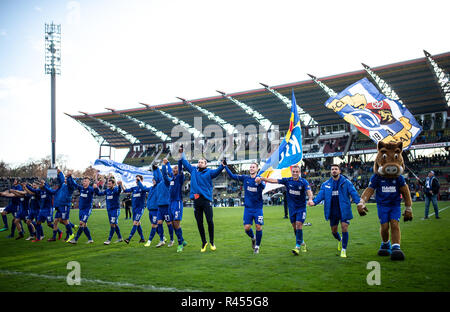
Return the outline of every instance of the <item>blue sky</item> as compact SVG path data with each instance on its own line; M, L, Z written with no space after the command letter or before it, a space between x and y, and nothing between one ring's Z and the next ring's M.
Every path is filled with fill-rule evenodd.
M17 166L30 158L37 159L50 154L50 77L44 74L44 24L52 21L62 24L62 74L57 79L57 153L65 155L70 167L81 170L95 160L98 154L97 143L84 129L62 113L76 114L79 110L94 113L104 111L105 106L119 109L139 107L138 102L160 104L175 101L175 95L193 99L215 95L217 89L232 92L258 88L258 81L274 85L309 79L307 72L320 77L361 69L361 61L373 67L423 56L422 48L434 54L450 51L450 43L447 39L450 1L379 1L375 2L355 1L238 1L234 0L224 1L170 1L22 1L0 0L0 159ZM122 161L124 151L115 151L116 160ZM296 98L300 106L302 99Z

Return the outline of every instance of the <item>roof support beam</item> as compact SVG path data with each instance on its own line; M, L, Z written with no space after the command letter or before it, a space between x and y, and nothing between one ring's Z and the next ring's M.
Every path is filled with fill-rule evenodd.
M268 119L263 116L263 115L246 104L232 97L224 92L216 90L217 92L221 94L223 98L225 98L229 100L243 109L246 113L252 117L267 131L271 128L272 124L272 122Z
M196 105L189 101L180 97L176 97L181 100L186 104L199 111L203 114L209 119L214 121L228 133L231 134L238 133L237 129L232 125L228 123L224 120L215 114L197 105Z
M281 102L285 104L288 110L291 110L292 104L291 100L283 95L277 91L271 88L266 84L260 83L265 89L277 97ZM301 108L300 108L297 103L297 111L300 119L302 123L303 124L307 126L309 125L313 125L317 124L313 118L306 112Z
M380 77L367 65L363 63L361 63L364 68L369 75L378 86L381 90L384 95L389 98L393 100L395 100L399 102L404 106L403 102L396 93L390 86L387 82L386 82Z
M431 54L424 50L424 53L426 57L428 63L435 75L436 80L440 87L442 93L446 101L448 107L450 107L450 77L449 73L447 73L441 68L438 65L433 59Z
M143 105L148 109L150 109L158 113L171 120L174 124L179 125L186 129L189 133L193 134L196 137L202 137L203 139L204 135L201 132L194 127L193 127L186 122L168 113L161 110L156 109L156 108L144 103L138 103L142 105Z
M87 130L93 137L97 142L100 146L101 145L107 140L104 138L97 132L92 128L80 121L76 119L71 115L66 113L63 113L66 115L72 118L73 119Z
M107 127L114 132L115 132L122 136L132 144L141 143L138 139L124 130L106 121L99 118L96 118L84 112L79 111L87 117L93 120L95 120L101 123Z
M144 128L148 130L153 134L165 142L169 142L173 140L163 132L148 124L138 119L119 112L115 110L110 108L105 109L109 110L115 114L116 114L131 121L136 124L141 128Z
M318 78L310 74L307 75L310 77L311 77L311 79L323 89L328 96L333 97L337 95L337 92L330 88L324 83L319 80L318 79Z

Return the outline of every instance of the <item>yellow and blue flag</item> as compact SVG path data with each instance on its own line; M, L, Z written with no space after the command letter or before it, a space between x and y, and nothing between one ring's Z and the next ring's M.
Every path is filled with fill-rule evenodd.
M326 107L333 110L347 122L354 125L359 131L369 137L376 143L382 141L387 143L391 141L403 142L403 149L408 149L422 130L422 128L409 111L401 102L388 98L377 89L367 78L363 78L348 87L337 95L328 99L325 103Z
M292 104L288 130L283 140L279 146L266 161L259 174L262 177L278 179L289 177L292 177L290 167L297 164L299 165L302 160L303 153L302 142L302 135L300 121L297 110L297 106L294 92L292 89ZM267 183L263 193L270 191L283 185Z

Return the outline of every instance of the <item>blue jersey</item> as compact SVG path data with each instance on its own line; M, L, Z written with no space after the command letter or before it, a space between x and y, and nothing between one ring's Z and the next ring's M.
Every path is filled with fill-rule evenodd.
M92 209L92 205L94 192L94 189L91 185L86 188L77 184L75 184L76 188L78 189L80 193L79 202L79 209L81 210L85 210Z
M146 205L148 210L157 210L158 208L156 192L156 186L146 187L139 181L138 184L139 188L144 191L147 192L148 192L148 196Z
M20 197L20 209L22 213L28 214L29 210L29 205L31 196L27 194L23 197Z
M120 209L120 198L121 188L120 188L116 186L112 189L108 188L103 191L101 191L97 188L94 189L95 194L98 196L106 196L106 207L108 211L113 210Z
M39 211L40 207L39 206L40 196L40 192L34 193L36 194L31 195L30 202L30 210L33 211Z
M232 179L237 180L243 182L244 192L245 190L244 201L244 205L245 209L255 210L259 210L263 209L263 202L262 193L265 187L264 181L258 184L255 181L256 177L254 178L248 175L236 175L232 173L228 167L225 167L225 169L228 174Z
M52 205L53 195L50 191L45 188L39 190L40 204L40 210L48 210L52 209Z
M156 183L157 181L156 190L156 195L157 205L160 206L168 206L169 204L169 190L170 182L166 181L163 177L161 172L158 167L157 169L153 171L154 176Z
M192 167L185 157L185 155L183 152L182 157L183 167L191 174L190 189L190 198L194 199L196 194L202 195L206 199L209 201L212 201L212 191L213 189L212 180L220 174L225 167L221 164L217 169L211 170L213 169L205 168L203 169Z
M300 178L296 181L291 177L287 178L278 179L279 184L285 185L286 189L286 195L288 207L291 210L295 210L306 209L306 193L310 188L309 184L304 178L298 177Z
M139 186L135 186L131 188L129 188L124 190L124 193L132 193L132 207L133 211L144 209L145 205L146 197L146 191L141 189Z
M21 202L21 198L17 197L13 197L11 200L12 205L16 208L14 209L19 209L19 207ZM23 191L23 189L21 185L19 184L16 185L11 187L13 190L22 191Z
M165 182L170 184L169 185L169 198L170 202L178 201L182 201L182 188L184 181L184 175L182 171L182 160L178 160L178 173L175 177L173 175L169 177L167 173L166 167L164 164L162 167L162 174ZM170 164L168 164L169 172L171 171L170 168Z
M55 207L71 206L73 192L77 188L76 184L71 176L67 177L67 183L65 183L65 177L63 173L59 172L57 176L57 180L60 186L59 187L55 195Z
M406 185L405 179L401 176L394 178L389 178L383 177L375 173L370 180L369 187L373 188L376 192L376 196L375 196L377 204L381 206L386 207L400 206L401 201L400 192L400 187Z

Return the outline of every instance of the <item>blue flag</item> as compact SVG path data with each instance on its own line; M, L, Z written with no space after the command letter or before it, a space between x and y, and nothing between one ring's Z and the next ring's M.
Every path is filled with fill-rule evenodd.
M358 130L370 138L376 143L382 141L387 143L391 141L403 142L403 149L409 149L416 138L423 129L404 105L398 101L388 98L377 89L367 78L363 78L348 87L337 95L328 99L325 103L326 107L333 110L347 122L354 125Z
M146 171L126 164L120 163L114 161L102 159L97 159L94 164L93 168L98 169L100 174L105 175L112 174L116 180L121 180L124 186L128 188L136 185L136 175L142 175L144 179L142 183L147 186L152 186L153 173L150 171Z
M291 114L289 122L289 127L285 137L277 149L271 155L267 160L265 164L262 168L259 174L264 177L279 179L292 176L290 168L293 165L300 164L303 156L302 141L302 135L300 121L297 110L297 106L294 92L292 89L292 101ZM267 183L264 192L265 193L273 189L281 186L282 185Z

